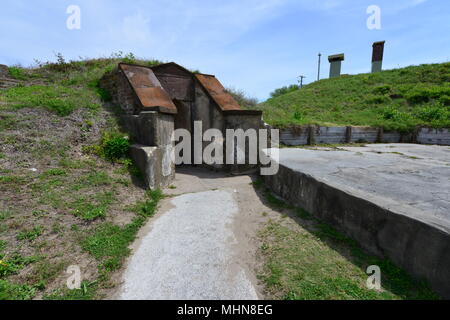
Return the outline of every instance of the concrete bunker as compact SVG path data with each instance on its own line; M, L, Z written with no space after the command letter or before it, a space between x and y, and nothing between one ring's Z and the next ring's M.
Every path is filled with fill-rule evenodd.
M257 130L263 127L262 112L257 110L243 110L236 101L226 90L217 78L213 75L194 73L172 62L152 67L130 64L120 63L117 69L105 75L101 80L100 85L111 94L113 103L120 106L125 129L129 132L135 143L131 149L131 156L144 174L146 187L153 189L167 187L175 177L175 166L173 159L175 144L173 140L174 129L186 129L194 138L194 123L200 120L202 124L202 134L207 130L212 128L220 130L225 138L227 129L253 129ZM226 164L224 159L223 164L203 165L219 170L226 170L235 174L254 169L258 165L242 164ZM210 142L203 142L202 149L207 146Z

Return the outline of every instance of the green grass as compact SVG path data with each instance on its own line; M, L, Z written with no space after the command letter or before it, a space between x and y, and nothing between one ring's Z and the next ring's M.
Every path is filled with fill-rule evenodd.
M16 66L13 66L8 68L9 69L9 73L12 78L19 80L26 80L28 79L28 75L26 73L24 69Z
M263 111L265 121L272 125L283 127L312 124L334 126L357 125L376 126L403 131L411 131L415 126L450 127L450 63L443 63L408 67L400 69L389 70L374 74L344 75L338 78L320 80L306 86L299 90L292 90L272 98L261 104L257 108Z
M262 191L267 202L274 209L288 210L294 219L285 220L286 214L276 221L271 219L265 228L259 232L262 243L260 251L263 257L264 266L258 277L264 282L270 298L292 300L335 300L424 299L440 299L426 284L413 279L402 269L394 265L390 260L378 258L368 254L352 239L346 236L328 224L322 222L303 209L294 207L279 199L266 189ZM368 290L366 283L368 276L365 272L367 267L375 264L381 268L382 291Z
M37 239L38 237L42 235L43 231L43 227L41 226L36 226L32 228L33 229L23 231L18 234L17 237L18 240L24 240L33 241Z
M261 248L265 261L264 271L259 275L272 297L290 300L341 300L418 299L436 299L440 298L426 285L415 281L405 272L387 260L382 260L366 254L356 243L328 225L318 222L317 221L315 231L299 230L286 226L282 223L272 221L261 233L261 238L264 243ZM366 282L368 275L364 272L369 265L379 265L382 275L382 291L371 290L366 287ZM309 220L314 219L304 211L299 211L299 214Z
M151 217L156 211L158 203L162 196L160 191L148 192L146 201L139 203L133 209L137 214L133 221L129 224L123 227L118 226L107 222L97 227L92 235L83 240L82 244L82 248L91 254L97 259L102 262L100 269L107 272L116 270L121 266L124 259L130 254L129 246L134 240L138 231L144 224L148 217Z
M62 86L58 85L47 86L43 85L32 85L34 86L9 88L4 95L6 101L10 106L10 107L18 109L28 107L43 107L55 112L61 116L66 116L70 114L76 109L81 108L92 110L97 110L101 107L96 100L96 96L93 92L82 89Z
M73 203L69 203L68 207L72 209L71 213L85 220L90 221L100 218L105 218L107 210L112 203L116 200L115 196L113 192L105 192L103 193L98 193L94 195L90 196L81 196L77 198Z
M44 296L44 300L93 300L96 296L97 291L98 287L97 285L97 281L92 282L82 281L80 289L76 289L70 290L66 288L57 290L51 294Z
M110 273L120 267L129 252L128 247L147 219L155 213L161 194L154 191L132 207L123 199L129 195L133 197L142 195L142 190L133 185L133 178L141 176L128 154L130 141L120 129L117 106L108 103L111 99L110 95L99 87L99 81L105 73L113 71L119 62L137 63L152 66L162 62L154 60L140 60L133 55L120 53L108 58L68 61L58 54L56 62L39 63L35 68L10 67L10 76L21 80L18 86L0 91L0 139L7 148L0 153L0 159L8 166L10 161L4 162L4 158L15 159L14 167L0 171L0 193L5 193L5 202L0 212L0 299L32 299L39 291L48 299L86 299L101 298L100 290L110 288L115 284L115 279L110 278ZM66 251L70 249L70 259L90 263L83 272L87 275L80 290L68 290L62 283L59 290L51 292L57 278L63 276L67 262ZM131 223L124 226L112 224L125 210L127 219L131 215ZM77 152L93 144L91 155ZM46 109L51 112L40 110L25 112L22 108ZM30 254L39 255L39 260L27 260ZM31 172L27 168L38 168L38 172ZM48 126L55 129L41 131Z
M37 289L36 287L24 284L17 284L4 280L0 279L0 300L30 300L36 295Z
M99 277L95 280L91 282L84 281L80 289L68 290L67 288L59 289L52 293L45 296L44 299L51 300L90 300L98 297L98 289L106 285L109 279L111 272L117 270L122 266L125 259L130 253L129 245L134 241L139 230L145 223L147 219L155 214L159 203L163 196L160 190L147 192L145 200L136 204L131 210L137 214L132 222L124 226L119 226L109 222L105 222L97 226L88 234L80 234L82 249L90 254L98 260ZM77 226L74 231L78 230Z

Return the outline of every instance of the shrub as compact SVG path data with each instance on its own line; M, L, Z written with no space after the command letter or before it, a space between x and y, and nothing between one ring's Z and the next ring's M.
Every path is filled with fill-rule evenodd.
M240 90L233 88L227 88L226 91L228 93L236 100L241 107L245 108L249 108L254 107L258 104L258 100L256 98L248 97L246 93L242 90Z
M366 100L367 103L372 104L379 104L388 103L392 100L388 97L386 96L372 96L367 99Z
M380 94L384 95L390 93L391 91L391 87L388 85L382 85L374 88L373 93L376 94Z
M88 86L93 89L95 90L95 91L102 101L107 102L111 101L112 99L112 98L109 92L103 88L100 87L100 82L97 78L97 80L91 81Z
M25 80L28 78L23 69L22 68L13 66L8 68L9 70L10 75L14 78L20 80Z
M428 102L432 99L439 99L443 96L449 96L450 94L450 88L444 87L433 87L429 88L416 88L407 94L407 101L413 104L424 103Z
M282 87L275 90L270 94L271 98L273 98L289 93L300 89L299 85L293 84L294 85L286 86Z
M437 105L427 106L420 109L419 109L416 115L418 118L424 121L431 122L437 120L443 120L447 118L448 118L448 111L447 113L444 106L440 104L435 104Z
M405 117L405 114L404 114L395 108L393 107L387 107L382 110L382 115L383 119L388 120L392 120L396 121L400 120Z
M103 135L101 143L101 148L103 156L107 159L111 161L118 160L127 156L129 152L130 142L128 138L122 134L117 132L108 132Z
M439 98L439 102L443 104L445 106L450 106L450 95L444 95Z
M302 120L303 118L303 113L300 111L295 111L293 117L296 120Z

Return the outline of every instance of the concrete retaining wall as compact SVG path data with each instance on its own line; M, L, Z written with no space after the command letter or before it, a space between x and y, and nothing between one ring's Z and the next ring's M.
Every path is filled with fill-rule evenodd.
M412 133L403 133L392 131L385 131L380 128L353 126L343 127L304 126L294 127L295 128L280 129L280 142L285 145L290 146L294 146L320 144L337 144L361 142L364 143L414 143L444 145L450 145L450 129L441 129L421 128Z
M448 233L436 227L410 217L392 212L373 203L335 188L310 176L281 165L278 174L264 177L266 185L275 193L294 205L302 208L359 242L362 247L371 253L382 258L387 257L397 265L403 268L418 279L426 279L436 291L445 298L450 298L450 286L448 285L450 277L450 237Z
M417 138L417 142L423 144L449 145L450 145L450 129L436 129L426 128L422 128L418 131Z

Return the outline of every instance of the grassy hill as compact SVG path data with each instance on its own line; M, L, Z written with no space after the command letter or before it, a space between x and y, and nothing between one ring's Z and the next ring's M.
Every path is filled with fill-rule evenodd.
M134 62L135 58L131 55L117 55L112 58L67 62L59 55L57 63L40 63L34 68L9 67L10 76L21 81L19 86L0 91L0 299L27 299L40 298L85 299L101 297L109 292L116 282L115 277L129 251L128 246L133 241L138 230L154 212L161 194L157 192L146 192L142 187L140 175L128 156L129 140L121 130L117 114L118 108L110 104L108 94L98 87L98 82L104 73L117 66L118 61ZM69 276L65 271L69 265L79 265L84 285L80 290L67 290L66 281ZM141 64L152 65L159 61L136 61Z
M416 126L450 127L450 63L414 66L386 71L374 74L344 75L338 78L321 80L308 85L300 89L272 98L256 107L265 113L263 118L267 123L281 127L310 124L327 125L356 125L381 126L385 128L406 131L412 130Z

